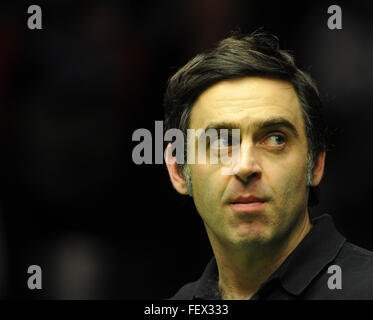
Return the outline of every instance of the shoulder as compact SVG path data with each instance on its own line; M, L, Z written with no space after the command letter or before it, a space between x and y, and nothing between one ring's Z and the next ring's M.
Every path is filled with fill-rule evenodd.
M345 264L352 268L359 268L359 269L367 267L371 267L373 263L373 252L346 241L340 251L338 255L338 259L337 260L344 264Z
M344 288L349 291L352 299L373 299L373 252L358 246L349 242L346 242L333 263L340 267L343 285Z
M218 274L218 269L216 263L214 255L209 261L202 274L198 280L188 283L183 286L170 298L167 300L188 300L196 299L197 295L199 300L202 297L206 298L207 297L211 297L213 291L215 294L215 289L216 281Z
M191 282L186 284L179 289L171 298L167 299L168 300L192 300L193 298L196 287L199 281L197 280L198 281Z

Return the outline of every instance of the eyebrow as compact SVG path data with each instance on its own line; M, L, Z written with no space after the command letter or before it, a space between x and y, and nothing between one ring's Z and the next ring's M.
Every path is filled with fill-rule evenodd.
M279 117L273 117L262 120L254 121L252 124L252 126L260 130L261 129L265 129L275 127L284 127L288 129L298 138L299 134L295 126L288 120L282 117L278 116ZM211 122L206 126L205 131L205 132L210 129L214 129L218 130L223 129L237 129L241 126L238 123L226 121L221 121L223 122Z

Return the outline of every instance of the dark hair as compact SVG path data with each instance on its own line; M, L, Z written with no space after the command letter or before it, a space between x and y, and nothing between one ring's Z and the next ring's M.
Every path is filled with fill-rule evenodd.
M305 123L309 154L313 162L322 151L326 150L327 141L327 128L324 118L322 105L316 85L308 74L302 71L295 65L293 57L286 51L279 48L279 42L278 38L264 31L255 31L249 35L235 34L223 40L214 48L196 56L180 69L169 79L164 99L165 117L165 130L172 128L177 128L182 130L185 136L189 127L191 109L201 93L219 81L250 76L258 76L279 79L290 82L293 86L301 103ZM315 192L310 187L309 205L314 205L317 201Z

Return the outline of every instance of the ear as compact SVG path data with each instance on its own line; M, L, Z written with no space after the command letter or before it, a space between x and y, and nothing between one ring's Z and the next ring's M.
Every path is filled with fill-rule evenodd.
M321 181L324 171L325 162L326 152L324 151L317 156L313 170L313 181L311 185L311 186L315 187L318 186Z
M188 194L186 182L184 177L176 161L176 157L173 157L171 153L171 144L170 142L167 146L166 153L166 164L167 168L172 184L177 191L181 194L186 195Z

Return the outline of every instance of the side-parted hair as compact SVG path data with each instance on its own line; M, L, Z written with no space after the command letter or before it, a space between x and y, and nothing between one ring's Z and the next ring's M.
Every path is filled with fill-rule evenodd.
M308 155L313 167L314 161L319 154L327 149L327 128L324 116L322 103L315 83L308 74L299 69L294 62L294 58L287 51L280 49L278 38L264 31L255 31L249 35L235 34L219 42L216 47L197 55L181 68L169 79L164 99L165 117L165 130L176 128L182 130L186 139L189 126L192 107L202 92L218 82L224 80L254 76L285 80L293 85L301 104L305 124L308 147ZM310 187L309 206L315 205L318 201L316 191ZM181 170L186 165L180 165Z

